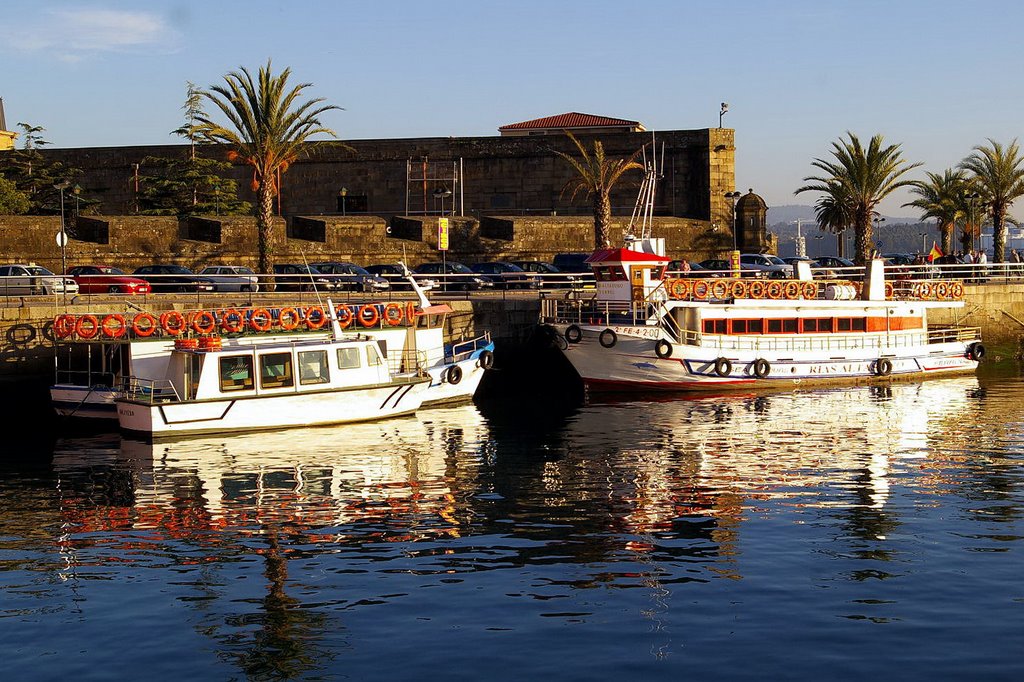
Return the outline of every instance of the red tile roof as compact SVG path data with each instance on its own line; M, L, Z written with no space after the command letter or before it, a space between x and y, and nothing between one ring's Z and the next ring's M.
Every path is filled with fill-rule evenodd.
M552 128L571 129L576 128L640 126L640 122L574 112L506 125L499 128L500 130L535 129Z

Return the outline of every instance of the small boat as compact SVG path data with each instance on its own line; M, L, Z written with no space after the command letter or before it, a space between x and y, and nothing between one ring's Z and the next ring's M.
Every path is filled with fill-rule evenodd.
M209 310L169 311L159 316L143 311L130 316L119 313L58 315L54 322L56 357L56 376L50 392L52 406L59 415L72 418L117 420L115 401L131 378L163 378L177 340L220 334L224 337L286 334L296 341L301 337L319 338L330 317L322 306L297 307L285 306L278 308L232 308ZM486 371L494 365L494 344L488 332L446 344L444 333L449 306L431 304L410 273L408 279L419 301L336 305L333 310L346 334L359 334L380 341L388 362L394 367L417 366L427 373L431 381L423 405L433 406L471 401Z
M163 378L130 377L123 391L115 399L120 430L152 439L199 434L228 433L378 420L415 412L421 405L430 380L426 373L410 366L392 370L378 341L361 334L344 334L334 318L331 333L294 338L286 335L187 338L175 340Z
M814 280L806 263L798 264L797 279L699 278L665 278L667 263L661 240L643 238L621 248L596 250L588 259L597 280L595 296L589 299L552 298L544 301L541 322L553 330L555 339L590 391L715 391L846 382L876 382L974 371L985 352L978 328L929 322L930 310L963 308L963 286L959 282L931 281L885 282L883 261L870 262L864 282Z

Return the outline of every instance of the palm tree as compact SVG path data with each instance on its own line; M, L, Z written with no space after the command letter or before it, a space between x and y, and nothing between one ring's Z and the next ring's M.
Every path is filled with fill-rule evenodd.
M968 185L963 171L959 170L946 169L943 174L927 173L928 181L916 181L911 184L910 192L920 198L902 205L906 207L911 206L923 210L922 220L933 218L937 221L941 236L941 248L944 253L950 253L953 248L953 233L957 220L963 215L962 198Z
M841 257L845 256L843 247L845 232L852 224L852 215L849 203L843 192L842 186L837 183L830 183L829 190L815 202L815 208L816 220L820 230L830 232L837 236L837 255Z
M566 160L577 171L577 176L568 182L562 192L570 191L570 202L580 191L593 198L593 207L595 238L595 248L604 248L610 246L609 231L611 219L610 191L626 171L644 168L636 159L643 150L643 146L626 159L610 159L606 157L601 141L595 140L593 146L593 153L588 152L584 145L571 133L566 133L580 152L580 159L556 150L556 154Z
M1015 139L1004 149L1002 145L989 138L990 146L976 146L972 154L960 162L960 168L970 173L983 202L987 207L993 222L993 262L1004 262L1007 212L1014 201L1024 194L1024 162Z
M302 154L304 143L313 135L324 133L335 136L334 131L323 126L318 117L327 111L341 107L320 104L325 100L319 98L298 102L299 96L311 83L302 83L289 89L287 82L291 72L287 67L276 77L271 71L270 60L260 68L255 82L247 68L231 72L224 77L225 84L212 87L201 95L214 103L228 120L232 129L216 123L200 110L195 115L200 124L196 130L208 141L229 144L235 148L228 154L231 161L239 159L253 168L252 188L258 194L255 209L258 232L259 268L262 273L270 270L271 230L273 215L273 199L278 195L280 176Z
M841 140L833 143L832 153L836 160L815 159L812 165L824 171L828 175L807 177L803 180L814 183L800 188L794 194L809 191L831 193L833 185L838 185L846 199L856 236L856 262L863 264L869 259L872 242L871 222L878 205L884 198L897 189L909 185L912 181L900 179L903 175L920 164L908 164L901 156L899 145L883 146L883 138L880 134L873 137L866 150L856 135L847 131L848 141Z

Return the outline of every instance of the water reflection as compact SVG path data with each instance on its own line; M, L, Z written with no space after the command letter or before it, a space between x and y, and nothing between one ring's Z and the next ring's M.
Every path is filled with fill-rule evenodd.
M407 628L415 620L427 639L472 622L488 632L544 630L537 618L577 625L611 622L610 633L598 630L596 649L613 644L634 613L645 619L642 639L647 655L661 661L680 646L679 633L724 616L695 606L701 595L721 607L758 588L768 594L785 586L789 598L744 615L768 628L778 609L810 609L817 589L844 595L824 617L887 623L914 593L910 566L931 553L923 539L941 523L941 545L957 543L950 554L1003 552L1018 539L1024 432L1024 384L1006 383L990 387L966 377L884 387L652 400L610 399L584 404L465 407L425 411L414 417L366 424L146 444L112 435L62 439L54 450L51 469L3 482L8 501L0 578L6 588L25 589L27 571L59 577L58 582L30 588L46 607L64 599L63 584L76 593L73 603L88 603L98 579L159 583L166 601L188 607L187 628L214 646L218 658L252 678L316 676L326 670L368 670L370 653L392 653L382 641L371 645L384 627ZM407 645L384 638L411 660L426 656L426 640L412 638ZM899 599L875 586L900 583ZM173 605L158 602L150 607L173 614Z

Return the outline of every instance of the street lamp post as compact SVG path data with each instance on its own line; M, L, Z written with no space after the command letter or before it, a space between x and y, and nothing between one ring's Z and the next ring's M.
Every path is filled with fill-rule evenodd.
M348 191L346 187L342 187L339 191L339 195L341 199L341 203L342 215L345 216L346 214L346 199Z
M452 191L445 187L435 189L433 193L433 197L440 200L440 213L442 216L445 214L444 207L444 201L445 197L452 196Z
M719 128L723 128L723 124L722 120L724 115L729 110L729 104L725 102L722 102L719 117Z
M980 222L977 215L978 211L978 201L981 197L980 193L972 192L964 195L968 202L969 212L969 219L971 227L971 250L975 250L976 240L980 242L981 229Z
M72 189L75 200L75 208L76 226L77 224L77 219L79 215L79 201L82 188L76 183Z
M806 257L806 248L804 239L803 239L801 230L802 224L802 219L797 219L795 222L797 228L796 247L796 255L800 257Z
M922 255L926 255L925 251L926 247L926 240L927 232L920 232L919 235L922 239L922 248L921 253Z
M733 240L733 251L731 261L731 266L735 276L739 277L740 271L740 261L738 243L738 234L736 208L737 201L741 195L739 191L726 192L724 197L731 201L732 210L731 221L731 225Z
M880 225L886 221L885 217L876 216L871 220L874 224L874 234L877 239L878 232ZM877 250L881 250L880 249L881 240L877 240Z
M68 180L54 185L54 188L59 190L60 194L60 230L57 236L57 242L61 250L61 264L62 283L67 276L66 257L66 250L67 238L65 224L64 197L64 191L70 187ZM63 297L66 305L66 287L62 286Z

